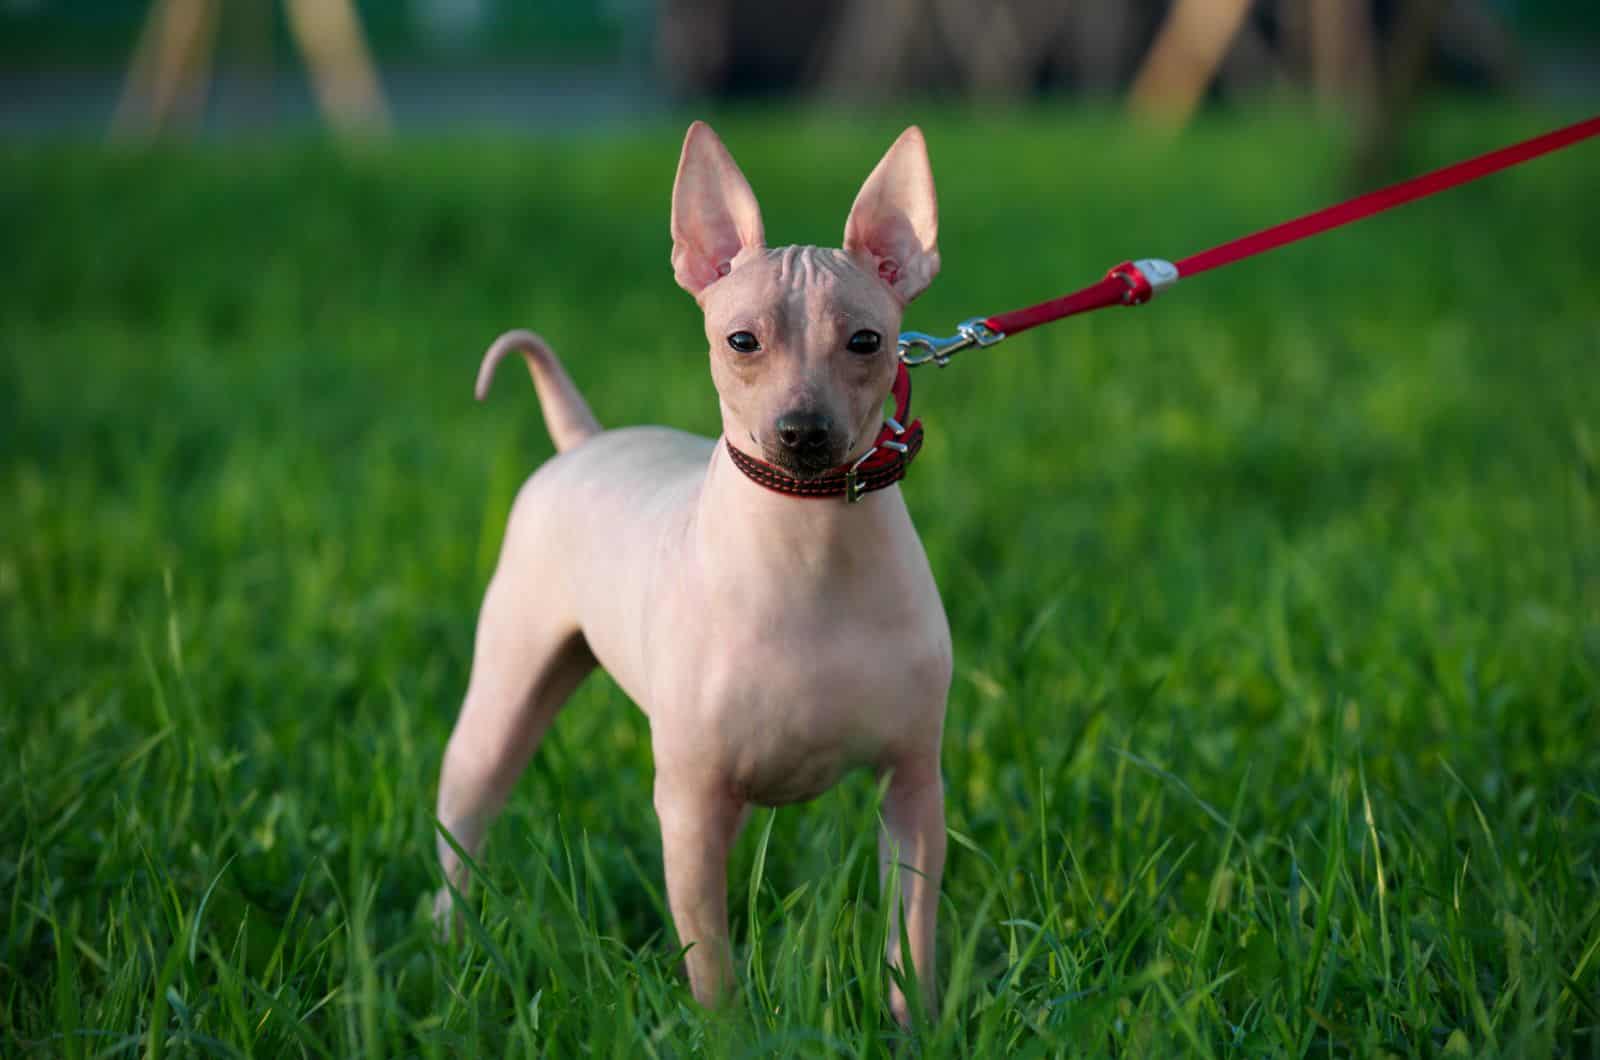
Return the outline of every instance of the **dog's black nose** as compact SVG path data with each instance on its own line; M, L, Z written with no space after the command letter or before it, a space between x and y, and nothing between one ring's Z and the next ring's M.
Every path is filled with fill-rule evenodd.
M782 415L775 421L779 437L785 447L790 450L800 452L821 448L827 443L831 429L831 420L825 415L814 412L790 412Z

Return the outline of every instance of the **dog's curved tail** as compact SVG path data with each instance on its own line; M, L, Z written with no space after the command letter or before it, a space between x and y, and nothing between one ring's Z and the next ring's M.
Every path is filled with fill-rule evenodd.
M602 430L601 426L554 353L542 337L529 331L518 329L503 333L489 348L484 357L476 379L475 398L481 402L486 396L497 365L508 353L517 352L523 354L535 387L547 427L558 452L571 449Z

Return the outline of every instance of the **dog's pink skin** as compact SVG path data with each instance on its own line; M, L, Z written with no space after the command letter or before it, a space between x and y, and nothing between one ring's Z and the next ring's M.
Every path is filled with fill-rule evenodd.
M602 432L547 346L521 331L504 336L486 356L480 396L495 361L513 349L525 354L560 453L530 477L515 500L498 565L482 605L469 690L445 755L437 812L443 827L471 854L567 695L599 662L649 717L668 897L696 998L710 1005L726 994L734 975L727 925L726 857L751 804L778 805L814 798L856 767L888 777L879 863L886 881L897 861L901 908L892 910L888 960L904 968L899 928L902 912L925 1010L934 1011L935 917L946 844L939 762L942 725L951 671L951 639L938 592L898 487L867 494L860 503L779 496L746 479L716 442L655 426ZM673 203L674 266L679 281L703 307L725 438L771 459L782 455L773 421L797 407L829 416L832 463L857 456L872 442L895 371L895 342L903 308L938 272L933 183L920 131L907 129L867 180L847 221L845 249L764 248L759 210L744 177L710 128L696 122L686 137ZM451 883L465 888L466 867L442 838L438 849ZM844 344L863 328L883 336L877 354L852 353ZM738 354L725 339L741 329L760 338L759 353ZM895 988L892 1011L907 1023L911 1006ZM435 912L448 924L452 899L442 891Z

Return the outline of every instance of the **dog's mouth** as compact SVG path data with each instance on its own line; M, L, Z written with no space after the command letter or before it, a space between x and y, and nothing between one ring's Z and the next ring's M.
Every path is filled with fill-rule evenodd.
M837 468L843 459L843 453L840 447L831 444L809 449L796 450L780 445L768 444L752 437L752 441L759 445L766 462L782 469L796 478L803 480L815 479Z

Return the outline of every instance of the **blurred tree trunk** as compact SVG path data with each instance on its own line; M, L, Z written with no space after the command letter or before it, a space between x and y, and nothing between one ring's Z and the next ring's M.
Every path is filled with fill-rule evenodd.
M853 0L839 13L832 32L821 35L815 82L824 95L861 98L898 94L906 84L927 80L937 83L944 73L942 64L927 54L933 42L925 0ZM916 61L920 50L923 61Z
M1326 108L1348 108L1360 123L1368 122L1378 102L1377 72L1370 0L1309 0L1308 20L1311 79L1319 103Z
M217 0L157 0L150 12L140 36L122 94L112 120L112 134L119 137L151 135L172 127L175 117L187 125L194 123L203 111L217 20Z
M1402 8L1395 28L1390 37L1382 69L1379 100L1370 121L1360 126L1351 164L1351 179L1355 185L1368 186L1380 182L1390 167L1419 87L1424 77L1439 24L1451 0L1409 0Z
M708 94L721 85L729 60L733 0L671 0L661 4L658 21L657 44L658 64L661 75L677 93L692 96Z
M1410 0L1402 8L1383 60L1377 101L1368 120L1360 125L1351 167L1352 182L1364 188L1389 178L1409 120L1441 38L1476 64L1493 83L1504 85L1512 80L1515 67L1514 49L1505 30L1478 0Z
M175 113L192 125L203 110L208 92L221 0L156 0L148 14L112 124L113 136L150 135L171 126ZM284 0L290 29L304 58L323 114L336 129L345 133L386 131L388 118L383 96L353 0Z
M387 110L370 53L352 0L286 0L286 9L293 34L304 57L320 107L327 121L337 130L349 136L387 132L389 122Z
M1287 74L1276 50L1250 18L1246 18L1222 62L1217 74L1217 81L1227 96L1247 96L1282 87L1288 82Z
M1252 0L1176 0L1132 86L1130 104L1135 114L1169 128L1182 128L1188 121L1210 85L1250 9Z
M1081 89L1093 95L1108 96L1122 87L1136 66L1145 21L1141 5L1125 0L1080 0L1064 7L1068 22L1055 51L1061 65Z
M953 67L960 72L967 88L979 97L1018 98L1033 90L1042 62L1068 18L1067 4L1022 0L996 0L984 5L975 5L965 0L933 0L934 13Z

